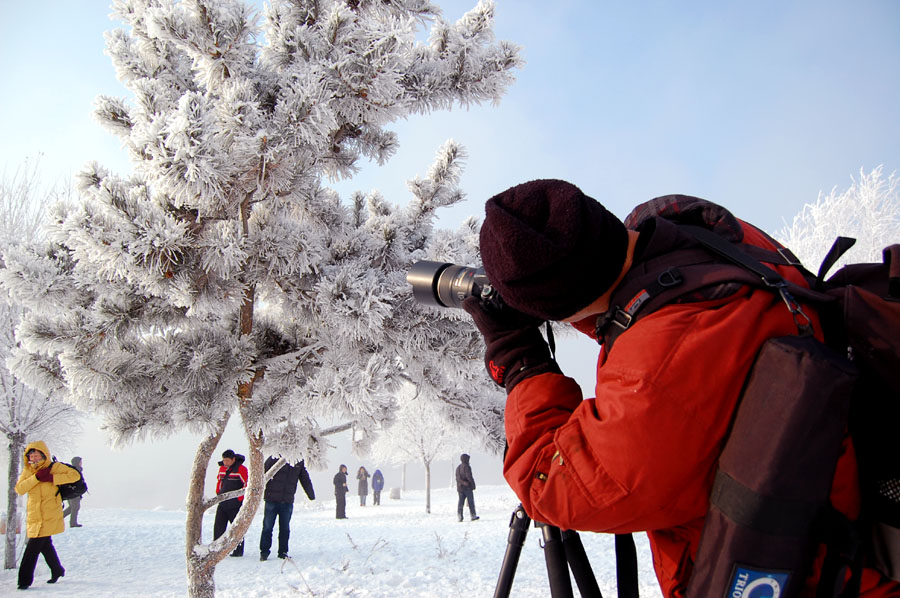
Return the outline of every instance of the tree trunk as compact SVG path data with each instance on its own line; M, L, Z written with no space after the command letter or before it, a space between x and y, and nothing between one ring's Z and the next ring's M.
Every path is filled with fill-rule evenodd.
M255 382L263 377L265 370L261 368L256 370L250 380L238 385L237 394L242 425L249 444L248 482L238 515L228 528L224 535L202 550L202 522L203 512L212 505L204 499L204 480L211 457L222 436L229 418L229 413L224 417L215 433L201 443L192 469L192 478L189 496L186 546L187 550L188 590L190 598L212 598L215 593L214 571L217 564L233 551L243 539L255 515L263 495L264 473L262 449L263 443L263 431L250 429L247 422L252 420L247 410L250 406ZM240 333L243 337L252 333L255 296L255 286L251 284L246 289L240 311ZM244 236L248 236L249 205L250 194L241 204L241 218Z
M15 489L19 474L19 464L22 458L25 442L25 435L20 432L9 437L8 494L6 520L6 529L4 559L4 569L16 569L16 543L18 512L18 496Z
M425 467L425 479L426 501L426 513L429 514L431 513L431 471L430 467L431 461L429 460L423 460Z
M211 559L209 555L200 556L194 551L202 545L202 522L205 509L204 500L206 472L212 455L218 444L227 425L230 415L226 413L214 432L202 441L198 447L192 467L190 484L187 502L186 535L186 562L188 582L188 595L194 598L213 598L215 591L213 573L218 560Z
M202 442L198 449L192 470L191 485L188 500L188 512L186 546L186 558L188 577L188 595L192 598L213 598L215 591L214 573L216 565L234 550L243 539L252 522L262 498L264 485L263 446L262 432L249 430L245 422L249 420L243 412L247 401L241 400L242 419L249 446L249 478L240 510L237 516L217 543L205 546L203 550L198 550L202 545L202 522L203 514L210 504L204 500L205 475L212 455L221 438L230 416L224 417L216 431ZM240 387L238 394L243 400L252 392L252 384L259 377L255 375L252 381Z
M402 464L401 487L403 492L405 493L407 489L406 482L407 477L406 472L406 463Z

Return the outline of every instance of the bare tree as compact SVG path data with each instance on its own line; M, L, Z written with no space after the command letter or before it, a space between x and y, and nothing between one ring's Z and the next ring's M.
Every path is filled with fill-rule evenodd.
M23 452L29 438L43 437L66 438L78 431L78 411L73 407L63 402L58 395L42 393L27 386L10 372L5 363L16 346L15 329L21 319L23 307L10 301L4 289L0 305L0 399L0 432L6 437L9 458L4 559L4 568L11 569L16 567L16 535L19 501L14 488L20 472ZM0 253L13 244L29 243L39 236L43 204L49 201L58 201L64 194L58 185L49 188L41 183L38 160L27 160L11 176L4 173L0 180ZM0 268L5 267L0 255Z
M431 464L437 459L447 458L458 453L457 447L479 441L472 435L468 435L462 431L465 427L449 425L447 414L441 412L439 401L426 400L421 391L411 383L406 383L400 392L406 395L398 401L398 408L392 423L378 438L373 444L372 451L373 455L380 460L403 464L405 481L405 466L407 462L418 462L423 465L425 473L425 512L431 514Z

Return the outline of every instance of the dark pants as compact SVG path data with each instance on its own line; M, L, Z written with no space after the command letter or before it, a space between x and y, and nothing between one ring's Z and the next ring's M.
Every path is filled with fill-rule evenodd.
M476 514L474 503L474 490L466 488L468 489L458 489L459 500L458 505L458 514L460 521L463 517L463 508L466 501L468 501L468 506L470 514L470 517L474 518Z
M260 540L260 551L261 555L269 556L271 547L276 516L279 522L278 549L278 557L286 556L288 552L288 548L290 532L290 522L292 515L293 507L293 503L283 503L266 501L265 505L262 532Z
M381 491L379 490L374 490L373 493L373 505L380 505L380 499Z
M30 538L26 545L18 573L18 587L28 587L33 583L34 577L34 572L39 555L43 555L44 558L51 571L51 576L61 576L65 571L61 564L52 541L52 536L47 536L43 537Z
M241 503L238 499L230 499L219 504L217 508L214 525L214 541L224 534L229 523L232 523L236 517L240 509ZM232 554L236 556L243 556L244 542L242 539L234 550Z
M79 526L78 521L78 515L80 508L81 497L77 497L69 500L68 505L63 512L63 517L69 516L69 526L72 527Z
M346 519L346 493L341 492L335 494L336 502L336 519Z

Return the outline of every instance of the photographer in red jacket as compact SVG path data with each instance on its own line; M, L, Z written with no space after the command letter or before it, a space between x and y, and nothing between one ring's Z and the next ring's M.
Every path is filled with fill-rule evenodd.
M538 327L544 321L564 321L596 339L597 320L607 315L611 294L630 272L652 268L652 259L696 242L671 221L690 222L711 230L731 241L775 249L772 239L715 204L687 196L666 196L639 206L624 223L573 185L560 180L537 180L511 188L488 200L479 244L487 277L509 308L495 311L473 296L463 305L485 338L487 371L508 393L505 420L508 449L504 462L504 475L532 518L564 529L617 533L647 531L659 584L666 598L683 597L692 572L717 463L744 381L762 344L770 338L797 333L795 321L776 292L729 283L712 287L648 314L622 334L611 351L599 350L595 397L585 400L577 383L559 370ZM832 505L852 519L860 512L855 459L848 441L835 473L831 495ZM862 585L863 596L899 596L898 584L884 581L877 572L865 568ZM796 268L784 265L774 268L787 280L806 285ZM815 595L815 573L807 582L808 595ZM809 311L817 335L822 336L815 314Z

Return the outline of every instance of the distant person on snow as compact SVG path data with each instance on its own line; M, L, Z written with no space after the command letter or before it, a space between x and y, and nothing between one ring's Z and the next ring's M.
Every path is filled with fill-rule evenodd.
M458 504L458 521L463 522L463 507L467 500L470 514L470 520L473 521L480 519L476 514L474 503L474 491L476 487L469 461L470 463L470 455L463 453L460 457L461 462L456 469L456 482L459 499Z
M266 484L264 495L265 506L262 531L260 541L260 562L268 559L272 542L276 516L279 523L278 548L278 558L283 559L288 558L288 547L290 532L290 524L294 503L294 499L298 482L302 485L304 491L310 500L315 500L315 494L309 474L305 467L305 463L302 459L296 464L285 463L272 477ZM270 456L266 461L264 466L267 473L280 458L275 456Z
M81 496L68 499L68 504L62 513L64 517L69 516L69 527L75 528L78 527L82 527L82 525L78 523L78 515L80 508ZM82 463L82 458L79 456L74 456L71 461L71 465L80 472L83 472Z
M243 464L245 456L235 453L232 449L228 449L223 452L219 467L216 490L217 495L246 487L248 480L248 470ZM219 503L217 508L214 525L214 541L224 534L228 525L236 518L242 504L243 494L238 497L228 499ZM229 556L238 557L243 556L244 546L243 539Z
M360 506L366 506L366 500L368 492L368 479L370 475L364 466L360 466L357 474L358 484L358 493L360 500Z
M346 514L346 493L348 492L347 479L347 465L341 464L339 468L339 472L335 475L333 480L336 504L336 519L347 519Z
M380 500L381 492L384 486L384 478L382 473L380 469L376 469L372 477L373 501L373 505L380 505Z
M78 474L69 467L49 460L50 451L44 441L36 441L27 445L23 454L24 465L15 487L16 494L28 495L26 511L26 534L28 538L18 573L18 589L23 590L29 588L33 582L35 568L38 556L42 554L51 572L51 577L47 583L55 583L66 574L52 542L52 535L61 533L65 530L62 504L62 500L59 496L58 485L79 481Z

